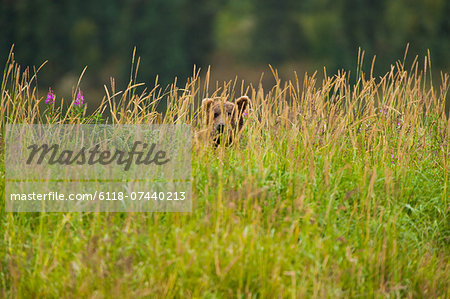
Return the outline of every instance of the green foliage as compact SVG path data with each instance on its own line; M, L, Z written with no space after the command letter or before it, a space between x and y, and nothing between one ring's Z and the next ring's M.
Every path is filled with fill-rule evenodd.
M449 67L450 39L450 25L447 17L450 13L450 6L446 0L378 1L339 0L276 1L270 0L258 1L249 0L245 1L228 1L228 5L221 16L227 16L227 19L219 18L218 27L223 39L230 39L228 48L235 55L244 50L248 54L246 59L257 60L266 64L290 61L297 59L317 62L321 66L326 65L332 73L341 68L348 69L354 67L354 59L359 47L363 48L370 58L377 53L377 63L374 70L376 74L386 73L391 62L402 58L407 44L410 43L410 52L413 59L416 55L425 56L430 48L433 61L445 70ZM252 41L247 49L235 48L232 44L246 43L247 39ZM250 22L249 26L241 26L246 22Z
M85 66L89 66L90 84L103 83L109 80L108 75L113 72L119 83L127 82L129 71L129 58L135 45L141 59L140 76L144 82L153 83L157 73L160 81L164 86L175 78L184 79L191 73L194 64L201 67L210 62L209 55L216 52L229 54L247 62L279 64L296 60L315 63L320 67L326 64L330 72L334 72L341 68L354 69L354 56L361 46L369 56L378 54L375 74L385 73L389 64L403 56L406 44L410 42L410 57L426 55L426 50L430 49L433 62L444 70L449 67L450 40L449 1L437 0L386 1L328 0L281 1L269 0L201 0L197 1L181 0L130 1L106 0L89 1L85 0L73 1L16 0L0 2L0 64L4 64L12 44L15 44L16 58L23 66L38 66L48 58L47 72L40 77L41 84L53 86L56 79L69 72L76 73Z
M448 215L449 184L449 119L443 110L449 86L449 74L443 74L443 81L438 88L426 85L423 70L408 72L400 64L378 80L361 71L358 84L351 84L346 73L326 78L319 85L314 77L305 76L303 87L298 81L278 81L269 92L248 87L253 110L249 111L241 139L229 147L212 147L207 139L193 138L192 173L193 209L190 213L7 213L3 204L0 208L0 297L111 297L226 298L233 297L280 298L299 297L335 298L409 297L448 298L449 248L450 229ZM182 90L174 87L170 90L168 110L163 119L157 119L154 102L161 99L159 90L141 94L135 92L133 80L114 106L109 91L95 114L87 114L80 104L67 114L61 113L61 102L58 96L46 115L52 113L54 123L96 123L105 121L116 124L169 123L188 123L198 133L205 129L197 126L198 90L202 89L199 78L192 78ZM33 78L11 59L1 84L0 119L2 129L5 123L45 123L51 121L41 117L39 104L44 100L34 90ZM0 159L0 198L5 198L5 169L3 153ZM226 96L239 93L228 81L220 91ZM111 109L111 119L103 119L104 109Z

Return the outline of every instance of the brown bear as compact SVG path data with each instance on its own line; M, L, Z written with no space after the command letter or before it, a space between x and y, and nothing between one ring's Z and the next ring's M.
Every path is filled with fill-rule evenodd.
M205 98L202 102L202 112L205 123L210 131L210 136L216 145L223 144L228 145L232 143L235 136L242 129L244 122L244 118L248 113L250 99L246 96L242 96L233 103L222 98Z

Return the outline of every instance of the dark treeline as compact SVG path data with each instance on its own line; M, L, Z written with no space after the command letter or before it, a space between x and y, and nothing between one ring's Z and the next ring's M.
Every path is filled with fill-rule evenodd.
M307 61L327 66L331 72L341 68L354 69L358 47L362 47L368 56L377 55L377 71L382 72L394 61L403 57L406 44L410 42L410 57L426 55L426 49L430 49L434 66L440 69L448 69L450 48L450 0L313 0L153 0L149 1L89 0L1 0L0 15L0 58L3 65L13 42L15 46L16 61L25 66L38 66L45 60L49 61L45 71L40 76L40 81L49 84L68 73L79 74L86 64L89 68L90 80L104 83L110 75L125 81L129 75L132 49L135 45L141 60L139 80L152 83L158 73L163 84L171 82L176 75L182 80L191 73L194 64L201 66L210 63L211 53L222 52L246 63L277 64L292 61Z
M214 1L204 0L196 1L194 5L185 0L120 1L116 0L60 0L56 1L40 0L20 0L6 1L2 0L0 12L0 52L3 63L12 44L15 43L16 60L23 65L40 65L44 60L48 60L47 74L58 77L66 72L76 70L79 74L85 65L89 65L89 71L94 73L107 72L118 73L122 79L127 76L131 60L132 48L137 45L138 55L143 57L140 70L140 77L151 81L157 73L164 79L177 75L186 75L192 64L201 64L203 57L213 49L212 32L214 17L217 7ZM41 74L41 80L52 80Z

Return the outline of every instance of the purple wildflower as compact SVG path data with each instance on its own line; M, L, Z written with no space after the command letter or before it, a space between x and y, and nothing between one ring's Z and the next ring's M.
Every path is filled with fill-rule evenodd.
M384 106L378 109L379 113L385 115L383 116L387 116L389 111L387 107L388 106Z
M396 155L392 154L391 155L391 161L392 165L396 166L395 165L395 164L398 160L398 157Z
M83 94L81 90L79 90L79 91L76 98L74 102L74 105L83 105L84 98Z
M49 88L49 93L48 91L47 97L45 101L46 104L53 104L55 101L55 95L52 90L53 89Z

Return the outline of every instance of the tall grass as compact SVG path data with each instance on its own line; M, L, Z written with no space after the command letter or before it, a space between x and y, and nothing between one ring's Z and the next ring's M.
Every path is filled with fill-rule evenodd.
M449 119L445 112L445 103L449 86L449 74L441 73L440 84L430 78L430 58L426 57L422 68L417 59L409 68L398 61L385 76L376 78L362 71L364 53L359 54L356 76L344 71L330 77L325 71L320 83L316 74L285 83L273 69L275 84L270 90L233 81L220 85L209 80L209 69L203 78L197 70L182 89L176 83L163 90L155 81L155 88L142 90L143 85L136 81L139 62L133 55L133 68L127 90L116 91L114 79L105 88L105 95L93 116L71 112L79 83L74 87L73 98L63 103L58 97L51 114L36 86L36 72L21 69L11 54L3 74L0 111L2 132L5 123L69 123L102 121L115 124L138 123L190 123L196 132L205 129L198 120L200 99L210 96L233 98L246 94L251 98L252 107L238 141L230 147L215 147L202 138L194 138L193 159L193 193L194 207L192 213L6 213L3 204L0 210L1 232L0 293L2 297L225 297L412 297L449 297L449 244L450 238L449 203ZM167 100L167 112L156 112L157 103Z

